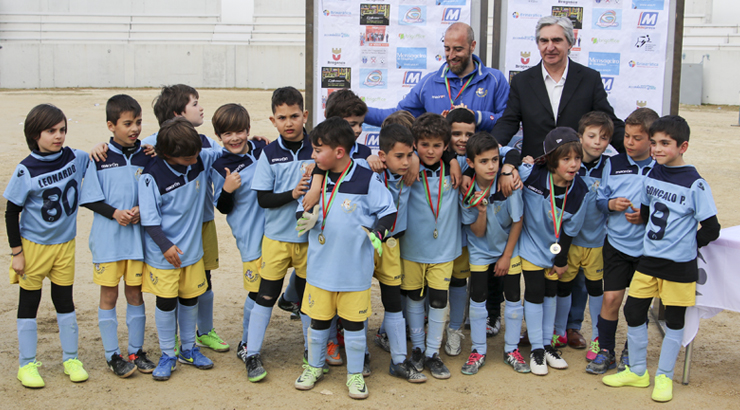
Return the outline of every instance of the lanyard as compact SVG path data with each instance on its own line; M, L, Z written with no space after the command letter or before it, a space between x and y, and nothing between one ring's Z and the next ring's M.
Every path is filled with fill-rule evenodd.
M548 172L549 180L550 194L551 204L551 208L553 216L553 221L556 243L559 238L559 233L566 204L568 191L567 186L566 189L565 194L560 215L558 218L557 212L557 208L555 203L555 199L553 179L552 174Z
M326 219L329 211L335 199L335 194L343 181L347 174L349 169L353 162L351 159L340 176L333 189L330 196L328 205L325 205L325 197L326 193L327 181L329 178L329 173L327 170L323 183L321 199L322 199L322 218L321 231L323 232L326 223Z
M403 183L401 183L401 186L399 191L398 200L395 204L397 211L400 204L400 200L403 187ZM388 187L388 181L387 172L384 172L384 182L387 189ZM395 230L397 220L398 212L397 214L390 232L394 232Z
M485 200L484 204L487 205L487 199L485 199L488 195L491 189L493 184L495 183L496 179L492 180L490 184L483 192L480 197L472 202L468 202L471 197L472 197L474 188L476 183L475 182L476 175L474 173L473 179L469 188L464 197L463 205L466 201L470 205L464 205L466 209L472 208L478 205L480 202Z
M447 89L448 96L450 100L451 107L454 107L454 103L468 86L472 80L475 75L475 70L468 80L460 90L455 98L453 100L451 93L451 89L449 83L448 76L447 78L446 74L449 70L449 68L445 68L444 76L445 80L446 89Z
M443 181L445 177L445 167L444 163L441 159L440 161L439 191L437 208L436 213L432 203L431 198L431 194L428 183L426 172L423 172L423 185L425 190L426 196L427 201L435 218L435 226L440 212L440 207L443 195Z

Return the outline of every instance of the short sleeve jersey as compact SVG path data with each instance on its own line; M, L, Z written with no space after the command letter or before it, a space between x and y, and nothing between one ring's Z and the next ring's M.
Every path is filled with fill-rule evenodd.
M201 150L196 163L180 172L161 158L157 157L146 166L139 180L139 202L142 226L161 226L166 237L184 253L180 257L182 267L191 266L203 257L202 228L204 207L191 205L204 203L206 196L209 171L214 161L221 156L221 151ZM145 263L158 269L174 269L152 238L145 232L144 237Z
M597 195L597 191L602 181L603 171L609 157L602 155L595 166L588 170L584 164L582 164L578 174L586 185L589 191L584 200L584 204L586 215L583 225L577 236L573 240L572 244L586 248L599 248L603 246L604 240L606 233L606 221L607 217L598 209L596 203Z
M556 240L554 229L549 182L549 171L542 165L521 164L519 171L523 183L524 219L522 232L519 243L519 253L522 258L535 265L542 268L552 268L554 261L554 257L549 248ZM565 195L555 196L558 214L563 210L561 233L574 237L578 234L583 224L586 214L586 209L583 205L584 198L588 193L588 188L578 175L576 176L567 191L567 200L565 200L565 209L557 205L565 199Z
M390 234L394 236L405 231L407 228L408 206L410 187L404 185L402 176L392 173L388 170L383 170L382 177L384 184L390 192L395 205L397 209L397 214L394 227Z
M312 146L308 135L304 133L301 147L295 153L284 146L282 135L264 148L257 164L251 187L256 191L267 191L277 193L292 191L296 186L309 165L313 163L312 154ZM271 240L294 243L303 243L307 240L305 236L297 237L295 229L295 215L297 207L297 201L292 201L278 208L265 208L265 236Z
M141 148L128 156L123 154L120 146L111 139L108 145L108 151L107 158L100 162L90 161L82 188L80 205L102 201L116 209L127 210L139 205L138 192L138 181L145 167L151 158L145 154ZM109 219L102 215L94 213L89 242L93 263L105 263L126 260L144 260L144 254L141 227L140 223L122 226L114 219Z
M248 153L241 155L231 153L224 149L223 156L214 163L211 170L215 193L214 206L218 201L222 191L226 175L226 167L232 173L239 173L241 180L241 186L233 192L234 200L234 208L226 217L227 222L230 226L240 252L242 263L258 259L261 255L261 246L264 233L264 211L259 205L257 199L257 192L251 188L252 181L258 161L266 144L261 141L249 141L250 149Z
M83 179L89 162L88 155L84 152L64 146L59 152L44 155L35 150L16 167L3 195L9 201L23 208L20 219L20 231L22 237L32 242L44 245L62 244L76 237L76 219Z

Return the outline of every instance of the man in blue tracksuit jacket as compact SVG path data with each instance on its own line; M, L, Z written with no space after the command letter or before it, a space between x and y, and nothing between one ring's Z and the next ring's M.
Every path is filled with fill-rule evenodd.
M446 31L444 41L446 63L436 72L428 74L400 101L397 107L384 109L370 107L365 119L367 124L380 126L385 118L392 113L399 110L407 110L417 117L425 112L442 113L462 104L475 113L477 130L491 131L496 121L502 116L507 103L509 92L509 85L504 76L499 70L484 66L479 57L473 54L476 45L472 28L464 23L454 23Z

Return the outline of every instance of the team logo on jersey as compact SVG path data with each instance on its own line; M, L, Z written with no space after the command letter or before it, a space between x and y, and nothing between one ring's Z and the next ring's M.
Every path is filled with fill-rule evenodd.
M309 307L313 307L315 302L311 294L309 292L308 299L308 303Z
M105 267L100 267L102 266L98 263L97 262L94 266L95 272L99 275L103 274L105 271Z
M25 173L23 169L20 169L17 174L17 177L22 177Z
M146 178L145 181L146 186L148 187L150 183L151 179L150 178Z
M134 175L136 180L138 181L143 171L143 168L138 168L135 173ZM148 186L148 183L147 184Z
M149 271L150 281L153 283L151 284L157 285L158 281L158 277L153 275L153 272Z
M201 288L206 285L206 281L205 279L196 287Z
M444 178L444 176L442 176L443 180L444 180L443 185L443 190L445 191L451 188L451 180L447 178Z
M244 275L246 280L249 282L253 282L255 280L256 276L252 270L250 269L248 269L245 273Z
M305 162L301 164L300 168L300 172L301 174L305 174L307 172L308 168L309 165Z
M500 212L502 208L502 204L498 203L499 204L495 204L493 208L494 210L494 214L498 214Z
M200 188L200 184L199 182L201 181L197 180L194 182L196 182L195 184L196 190L199 190Z
M346 199L342 202L341 207L345 213L351 213L355 211L357 206L357 205L352 203L350 199Z
M487 89L481 87L476 90L476 94L477 96L482 98L486 96L487 94Z
M261 269L264 269L266 265L267 264L263 261L261 265Z
M704 185L702 182L699 182L697 185L697 187L703 191L705 190Z
M600 181L599 180L595 180L592 184L590 188L591 193L592 192L596 192L598 189L600 185Z

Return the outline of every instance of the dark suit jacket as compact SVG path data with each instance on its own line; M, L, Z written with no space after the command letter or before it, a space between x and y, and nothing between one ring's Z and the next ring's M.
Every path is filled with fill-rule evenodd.
M499 143L505 146L519 129L519 123L522 122L523 132L522 156L530 155L536 158L543 154L543 144L546 134L557 126L568 126L578 131L578 124L581 117L591 111L602 111L608 114L614 123L614 133L611 143L619 152L623 152L624 122L616 117L613 109L608 101L599 72L574 62L571 59L560 102L557 123L555 123L551 105L542 75L542 61L538 65L513 76L507 107L491 132Z

